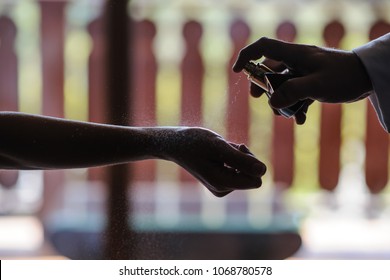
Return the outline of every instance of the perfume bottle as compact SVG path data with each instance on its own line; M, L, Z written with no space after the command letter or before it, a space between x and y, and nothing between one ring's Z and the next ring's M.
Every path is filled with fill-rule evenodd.
M270 98L274 92L281 84L289 79L296 77L287 70L287 71L280 73L276 73L272 70L263 64L257 64L253 62L248 62L244 67L244 71L247 75L249 80L264 90L268 98ZM287 118L290 118L296 114L302 108L306 101L300 101L295 104L289 107L277 110L281 115Z

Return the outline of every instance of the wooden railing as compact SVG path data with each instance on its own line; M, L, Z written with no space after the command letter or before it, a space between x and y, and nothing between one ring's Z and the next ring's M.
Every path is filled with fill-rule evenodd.
M157 110L157 94L159 67L153 46L158 30L155 23L150 20L134 21L129 18L129 25L132 31L129 66L132 70L132 86L128 93L134 103L129 123L139 126L158 125ZM40 1L41 21L40 25L42 65L42 114L64 118L64 76L65 14L66 2ZM251 117L251 111L248 84L244 75L233 73L230 69L240 49L250 41L251 26L243 19L231 20L229 37L231 41L232 51L226 62L227 84L226 108L222 106L214 110L226 110L225 123L221 123L222 131L226 131L226 138L232 141L251 144L250 125L259 121ZM204 126L203 106L204 102L205 59L201 46L204 29L200 21L188 20L182 26L182 39L185 50L179 66L181 90L180 125ZM341 162L343 106L335 104L321 104L319 127L318 179L320 188L329 191L334 191L338 185L342 166ZM104 19L100 16L88 24L87 29L92 41L92 46L88 62L88 121L105 123L109 121L107 114L107 82L105 78L104 57L107 47L104 34ZM283 191L288 189L293 185L295 172L296 145L295 126L292 120L287 120L280 117L271 117L272 135L270 142L269 174L272 176L270 185ZM380 126L372 106L367 102L365 142L364 176L368 190L373 194L382 193L388 182L388 136ZM0 18L0 110L18 111L18 56L15 52L15 42L17 30L11 18L3 14ZM42 217L62 207L64 191L68 183L64 171L44 172L44 187ZM133 164L133 180L135 186L140 183L154 187L158 186L158 164L154 161L146 161ZM322 33L324 44L330 47L340 47L346 31L342 22L332 20L324 26ZM282 21L275 28L275 37L288 41L295 42L297 33L296 25L289 21ZM247 194L239 191L234 199L226 198L227 209L244 212L248 210ZM199 191L191 191L192 203L181 202L181 208L192 213L200 213L202 207L200 201L206 197ZM373 39L390 31L390 25L381 19L372 24L368 38ZM18 183L18 171L0 171L0 184L9 188ZM176 183L179 187L177 191L185 193L187 186L198 184L188 173L181 169ZM105 168L93 168L88 171L88 181L104 181L107 175ZM237 206L234 202L238 198L242 203ZM178 200L180 204L182 194L178 194ZM265 106L262 110L271 110Z

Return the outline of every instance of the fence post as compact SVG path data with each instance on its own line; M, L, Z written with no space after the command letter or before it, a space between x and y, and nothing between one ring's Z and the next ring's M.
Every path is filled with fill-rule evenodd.
M366 148L365 169L366 183L371 193L376 194L381 192L387 184L388 180L388 156L389 136L383 129L379 123L375 112L371 105L367 100L367 111L366 134L365 144ZM371 40L390 32L390 24L382 20L378 20L372 27L370 31L369 38Z
M92 49L88 61L88 116L89 122L106 123L108 122L107 111L107 95L106 93L107 85L104 60L106 53L106 46L104 28L104 17L100 16L88 25L88 31L92 40ZM98 181L106 181L106 167L95 167L93 168L89 168L88 173L88 179Z
M106 38L107 46L106 61L108 116L110 123L117 125L130 125L129 120L131 105L129 91L129 78L128 55L129 37L127 9L128 0L107 0L105 5L106 27ZM128 189L128 184L131 177L131 171L128 165L124 164L109 167L107 179L108 194L107 203L107 225L105 235L104 259L132 259L136 257L136 242L135 233L131 230L129 221L130 201Z
M233 45L233 51L228 67L228 93L227 116L227 139L233 142L249 144L249 125L250 121L249 110L249 83L244 83L247 79L244 73L233 73L231 68L239 52L247 43L249 38L250 32L249 26L245 22L240 19L236 19L230 26L230 35ZM241 81L243 82L236 82Z
M17 30L15 25L9 17L5 16L1 16L0 19L0 111L18 111L18 70L17 57L14 49ZM0 185L6 188L11 188L18 182L19 172L16 170L0 170Z
M156 126L156 90L157 68L156 58L154 54L153 45L154 38L156 34L156 28L153 22L148 20L144 20L137 22L131 21L133 36L134 40L130 48L129 64L132 70L131 72L133 84L131 91L133 95L133 104L131 120L137 126ZM131 164L134 176L134 182L142 181L151 183L155 181L157 168L156 161L152 160L146 160Z
M64 117L64 36L65 18L64 14L67 1L58 1L40 0L41 20L40 28L41 36L42 72L42 82L43 88L42 99L43 107L42 105L43 114L60 118ZM55 209L61 208L63 203L64 185L64 172L61 170L44 171L44 190L43 197L44 203L40 212L41 217L44 219Z
M243 143L249 146L249 129L250 121L249 98L249 81L244 73L237 74L232 71L232 66L236 59L240 50L247 44L250 34L250 29L247 23L241 19L237 19L233 20L230 26L230 37L233 44L233 50L228 66L228 87L227 122L227 140L237 143ZM247 214L248 208L247 193L243 192L235 192L228 196L225 201L225 211L227 216L235 215L239 215L243 216Z
M201 126L203 122L202 117L202 99L204 75L205 70L200 48L201 39L203 34L203 30L202 26L198 21L190 20L184 24L182 32L185 45L185 53L180 64L181 82L181 125L188 126ZM180 201L180 211L186 213L199 213L201 210L200 193L198 189L192 189L197 183L194 177L185 170L180 167L179 174L179 181L182 183L180 191L181 198Z
M181 81L181 125L190 126L202 126L202 94L204 71L204 66L200 51L200 44L203 31L200 23L195 21L189 21L184 24L183 31L183 36L185 43L185 54L180 65ZM180 181L185 182L194 183L195 179L186 171L184 169L180 169Z
M294 146L295 142L294 137L294 121L291 119L287 120L279 116L274 116L273 121L272 157L273 173L273 181L275 184L276 192L278 192L288 188L292 185L294 173ZM277 26L276 37L279 39L290 42L294 42L296 35L296 29L292 22L286 21Z
M341 118L342 108L340 104L332 104L322 103L321 106L320 140L319 169L319 182L321 188L332 192L336 187L338 183L340 170L340 159L341 137ZM327 47L339 48L341 41L344 36L345 32L343 25L338 21L332 21L326 25L323 34L324 41Z

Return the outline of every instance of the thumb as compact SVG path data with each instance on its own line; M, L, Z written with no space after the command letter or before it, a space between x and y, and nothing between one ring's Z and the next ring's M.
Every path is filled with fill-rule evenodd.
M312 97L313 88L312 84L312 80L309 76L300 77L291 79L283 83L280 87L276 89L274 93L272 94L269 102L271 106L277 109L284 108L291 106L302 100L308 99Z
M239 145L240 149L244 149L242 151L233 147L233 146L229 144L230 148L225 150L223 154L223 160L227 165L244 173L249 175L259 177L257 176L262 176L266 173L266 168L265 164L260 161L253 156L247 148L246 149Z

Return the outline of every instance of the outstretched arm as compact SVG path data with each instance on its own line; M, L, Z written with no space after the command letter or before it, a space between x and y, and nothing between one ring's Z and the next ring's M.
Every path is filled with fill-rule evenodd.
M219 135L209 130L201 128L179 127L131 127L100 124L18 113L10 112L1 112L0 117L1 140L0 145L0 169L55 169L78 168L124 163L144 159L163 159L173 161L187 170L217 196L222 196L236 189L248 189L262 186L261 177L265 172L265 165L256 159L245 146L227 142Z

